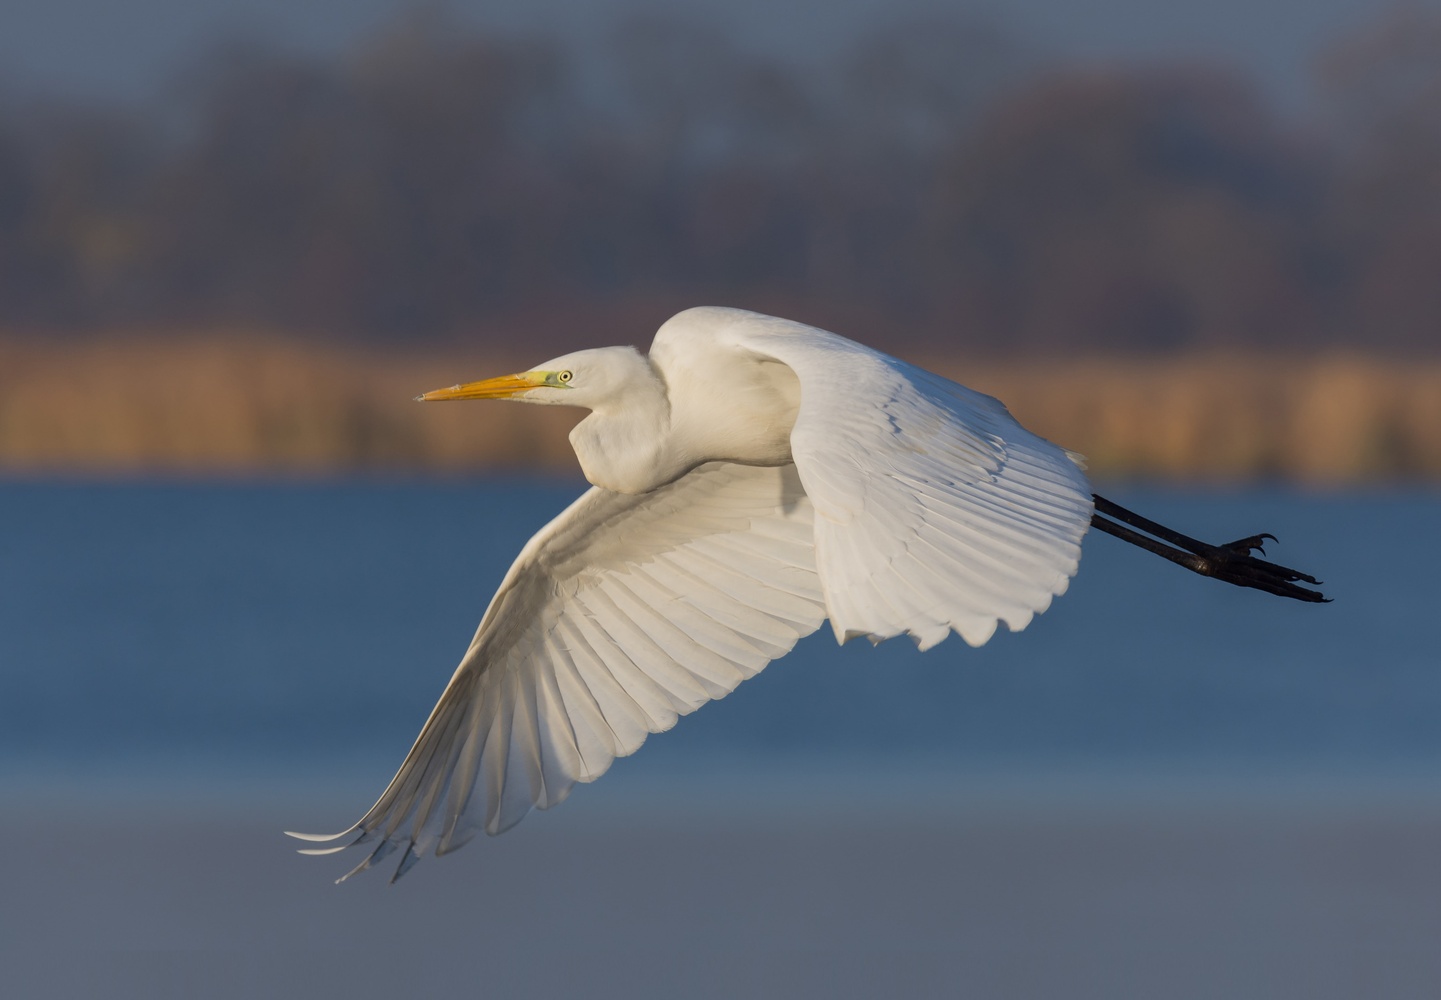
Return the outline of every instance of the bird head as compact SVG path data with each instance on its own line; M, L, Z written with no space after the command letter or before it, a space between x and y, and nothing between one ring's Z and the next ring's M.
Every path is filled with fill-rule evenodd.
M416 401L438 401L476 399L514 399L526 402L594 408L599 404L625 393L638 379L653 380L654 376L646 359L632 347L610 347L580 351L550 360L531 370L430 391L416 397Z

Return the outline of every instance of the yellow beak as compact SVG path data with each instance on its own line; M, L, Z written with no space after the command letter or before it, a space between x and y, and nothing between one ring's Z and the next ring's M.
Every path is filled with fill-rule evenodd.
M536 373L519 373L430 391L416 397L416 401L438 401L472 399L492 399L507 398L524 391L545 385L543 378Z

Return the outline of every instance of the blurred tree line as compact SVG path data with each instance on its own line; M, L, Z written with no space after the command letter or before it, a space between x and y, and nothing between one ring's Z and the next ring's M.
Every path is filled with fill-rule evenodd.
M130 108L0 99L0 329L33 333L245 327L384 342L494 335L528 317L591 323L581 342L634 317L639 342L669 310L706 301L778 311L882 342L1000 351L1356 346L1411 353L1441 349L1441 20L1416 13L1391 15L1330 51L1317 70L1324 118L1302 126L1278 118L1247 81L1209 66L1068 68L1048 63L1004 32L978 24L918 20L871 33L825 64L796 66L748 50L711 25L655 15L629 16L594 51L578 52L553 39L484 35L433 11L408 16L340 60L254 42L232 42L208 52L156 107Z

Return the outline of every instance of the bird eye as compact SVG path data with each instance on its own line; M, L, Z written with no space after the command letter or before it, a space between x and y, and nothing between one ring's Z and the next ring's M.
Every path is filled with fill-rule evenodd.
M573 372L566 370L558 373L557 378L560 383L565 384L570 382L573 377Z

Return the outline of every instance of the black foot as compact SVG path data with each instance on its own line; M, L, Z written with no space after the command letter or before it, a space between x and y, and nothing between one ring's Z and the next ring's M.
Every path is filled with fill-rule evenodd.
M1236 585L1258 589L1277 595L1314 603L1329 602L1321 593L1296 585L1304 582L1318 587L1321 583L1310 575L1254 557L1250 553L1254 551L1264 552L1263 543L1267 540L1276 541L1275 536L1265 533L1251 536L1218 546L1202 542L1140 516L1098 495L1094 495L1095 507L1092 525L1100 530L1150 551L1197 573Z
M1248 555L1252 552L1259 552L1264 556L1264 542L1268 540L1275 542L1279 541L1275 536L1268 533L1262 533L1232 542L1223 544L1219 548L1238 552Z

